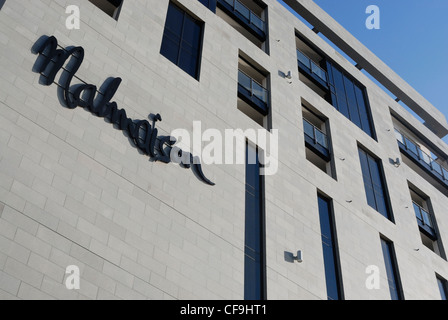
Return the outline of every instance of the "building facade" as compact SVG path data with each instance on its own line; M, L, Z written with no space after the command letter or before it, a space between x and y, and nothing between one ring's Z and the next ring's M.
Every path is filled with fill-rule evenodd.
M442 114L312 1L285 0L291 11L276 0L2 0L0 6L0 299L266 299L304 300L446 299L448 272L445 247L448 243L448 146L441 140L448 132L448 123ZM187 141L172 141L173 131L183 129L194 137L199 123L203 134L209 128L223 133L229 129L262 133L277 146L278 153L248 134L243 139L244 163L206 162L201 155L211 141L200 135L201 148L186 152ZM276 161L276 171L263 176L262 172ZM424 124L403 107L400 100L423 119Z

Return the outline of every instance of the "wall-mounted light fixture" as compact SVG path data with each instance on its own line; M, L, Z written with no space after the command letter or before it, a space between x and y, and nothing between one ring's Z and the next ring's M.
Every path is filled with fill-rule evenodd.
M294 256L294 260L298 262L298 263L302 263L303 261L303 254L301 250L298 250L297 252L297 256Z
M391 163L396 167L398 168L401 164L401 162L399 158L396 158L396 160L392 160L391 158Z

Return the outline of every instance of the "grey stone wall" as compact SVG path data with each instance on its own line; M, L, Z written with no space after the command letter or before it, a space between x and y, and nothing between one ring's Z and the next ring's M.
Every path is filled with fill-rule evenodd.
M192 173L177 166L151 162L130 145L128 138L110 124L80 108L70 110L60 105L56 84L48 87L39 84L39 75L31 71L37 56L31 53L32 45L43 35L55 35L61 46L82 46L87 56L76 76L99 87L107 77L120 77L124 80L114 99L134 119L146 119L150 113L161 113L164 121L157 124L162 135L178 128L192 129L193 121L201 121L204 129L261 128L237 109L237 70L239 49L271 73L272 127L280 130L278 174L266 178L267 299L327 299L317 206L317 189L333 198L345 296L349 299L390 299L380 242L380 233L394 241L405 298L410 299L440 299L435 272L448 279L448 263L422 245L407 186L407 179L431 197L443 242L448 244L447 197L405 165L397 169L387 161L401 156L394 137L389 108L401 108L365 76L277 2L268 0L270 55L266 54L197 1L183 0L178 2L205 23L200 81L196 81L159 54L168 0L125 0L118 23L86 0L6 0L0 14L0 299L242 299L244 295L244 220L245 165L208 165L203 168L207 176L217 184L213 187L203 184ZM294 33L295 28L304 34L341 66L367 87L378 141L370 138L298 79ZM302 97L329 118L338 180L334 180L306 160L301 110ZM395 219L393 224L367 205L357 150L358 143L382 159ZM81 10L81 30L66 30L65 7L78 4ZM70 291L65 287L66 269L70 265L80 266L81 289ZM365 285L368 265L377 265L381 272L381 289L369 291ZM284 251L293 252L299 249L304 251L304 263L285 262ZM294 74L292 85L278 74L289 70Z

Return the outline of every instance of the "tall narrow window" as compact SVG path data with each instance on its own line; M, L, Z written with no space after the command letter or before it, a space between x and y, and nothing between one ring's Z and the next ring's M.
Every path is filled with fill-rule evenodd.
M442 300L447 300L448 294L448 290L447 281L444 279L438 276L437 277L437 281L441 297Z
M245 267L244 296L246 300L263 300L265 297L265 274L264 249L265 245L264 234L264 208L263 185L263 176L260 175L260 165L258 152L257 148L247 143L246 164L246 193L245 197L246 201L245 206Z
M399 274L394 250L393 243L381 237L381 242L383 254L386 270L389 289L391 296L391 300L404 300L400 282Z
M336 236L334 220L331 201L318 194L318 200L319 214L321 230L325 272L327 292L328 300L343 300L342 291L342 285L336 240Z
M199 69L201 52L203 23L195 19L187 13L172 3L170 3L168 9L161 49L160 53L183 70L193 77L197 79L199 78Z
M389 199L386 190L387 190L381 163L381 161L373 157L365 151L359 148L359 154L365 189L368 204L384 216L390 220L392 220L392 216Z

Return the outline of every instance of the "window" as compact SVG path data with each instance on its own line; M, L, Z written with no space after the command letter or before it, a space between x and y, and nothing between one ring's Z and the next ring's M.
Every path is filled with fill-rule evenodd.
M326 60L323 54L322 54L306 41L305 38L296 31L296 38L295 36L296 46L297 60L299 72L299 79L306 84L324 99L330 103L328 81L328 76L326 70Z
M329 122L327 118L316 109L312 107L309 103L302 99L302 110L305 145L306 159L333 178L336 179L336 171L334 165L333 157L331 151L331 140L329 134Z
M441 277L437 276L437 281L441 297L442 300L447 300L448 294L448 292L447 281Z
M216 1L218 0L199 0L200 4L201 3L208 8L213 12L215 13L216 11Z
M321 232L324 261L326 283L328 300L343 300L342 291L342 285L336 240L336 235L334 219L332 208L332 204L330 200L328 200L320 195L318 195L318 203Z
M246 179L245 212L245 249L244 296L246 300L263 300L265 297L265 269L264 254L265 250L264 229L264 199L263 194L264 190L263 183L263 177L260 173L260 165L258 152L257 148L248 143L246 155Z
M361 85L352 80L352 78L342 72L330 62L327 62L328 75L331 94L331 101L333 106L346 117L349 119L366 133L373 138L375 137L367 95L365 88Z
M437 151L438 147L421 136L392 114L392 119L394 123L395 137L397 140L400 151L405 157L402 158L404 163L415 171L425 179L446 195L448 195L448 174L447 157L443 152Z
M413 207L419 228L421 238L422 242L426 247L440 256L445 258L445 254L443 248L438 232L437 224L435 217L433 213L431 202L429 197L425 195L414 186L408 182Z
M267 129L269 128L270 100L269 90L267 88L269 84L269 78L268 73L259 66L242 52L240 52L238 67L238 93L237 108L246 115L261 126Z
M387 189L382 168L381 161L373 157L365 151L359 148L359 154L365 189L368 204L380 213L385 217L392 221L392 214L389 199L387 193Z
M162 44L160 53L183 70L196 79L199 79L199 69L201 52L203 23L197 20L172 3L169 4Z
M297 59L300 80L306 84L324 99L330 103L341 113L367 134L371 137L376 139L366 90L364 86L356 81L351 76L344 72L326 57L320 50L316 48L302 35L297 30L295 39L296 41Z
M88 0L92 3L116 20L118 20L118 17L122 6L123 0Z
M398 269L394 250L393 243L381 237L381 243L383 255L385 263L386 270L389 289L391 296L391 300L404 300L400 282Z
M267 13L267 6L262 1L256 0L217 0L217 7L216 14L238 31L250 41L265 52L268 53L268 42Z

